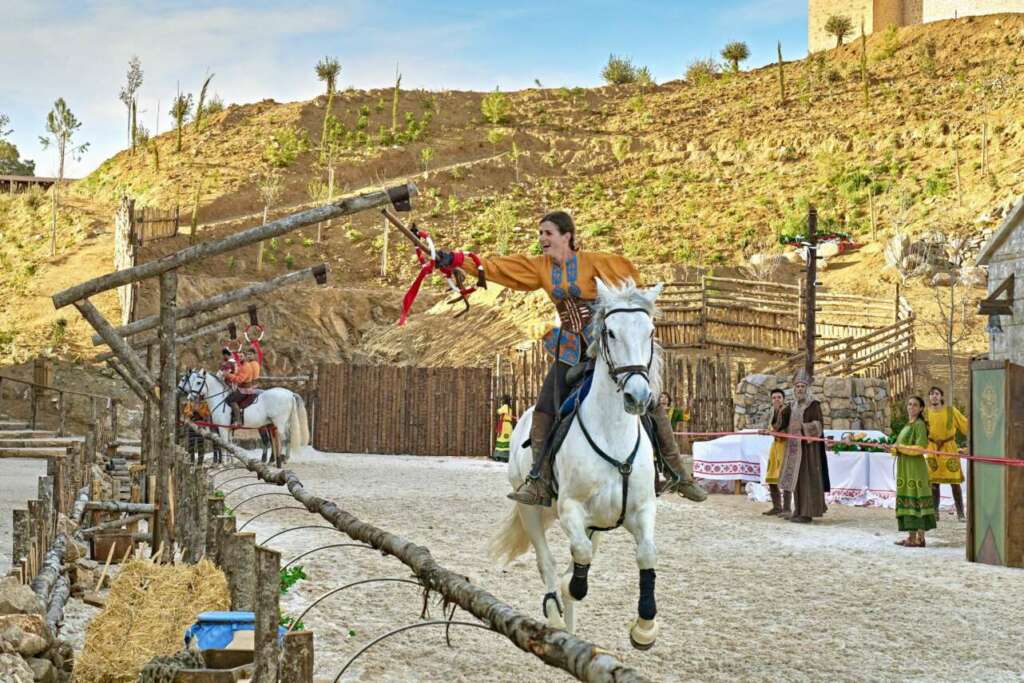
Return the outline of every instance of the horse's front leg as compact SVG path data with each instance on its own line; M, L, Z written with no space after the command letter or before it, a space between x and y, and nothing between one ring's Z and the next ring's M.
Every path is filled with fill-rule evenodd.
M572 565L563 577L561 588L565 605L565 615L566 629L570 632L574 632L574 603L585 598L588 591L588 576L594 553L594 545L587 533L586 513L581 503L571 499L559 499L559 517L561 525L569 540L572 559Z
M656 619L657 610L655 595L655 587L657 556L657 550L654 539L655 521L655 505L653 501L645 505L627 519L625 525L632 534L637 544L637 562L639 570L639 587L638 616L630 625L630 642L636 649L647 650L653 646L657 637L659 628Z

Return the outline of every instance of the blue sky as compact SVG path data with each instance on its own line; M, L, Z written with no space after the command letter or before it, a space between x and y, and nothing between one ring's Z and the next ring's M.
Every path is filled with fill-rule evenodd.
M66 174L81 177L126 144L126 113L117 96L131 55L140 56L145 78L140 94L140 121L154 131L160 103L159 131L172 127L167 108L179 81L184 92L197 92L207 72L215 73L211 88L228 103L246 103L268 98L285 101L313 98L322 89L311 68L322 55L334 55L342 62L341 87L381 87L392 83L396 60L403 75L402 87L434 89L511 90L533 86L536 78L546 87L600 85L600 68L612 52L649 67L658 83L679 78L689 61L714 55L730 40L746 40L752 53L748 68L773 61L776 41L781 39L786 59L799 58L807 52L805 0L697 0L616 2L595 0L501 3L464 0L431 3L391 0L294 3L212 1L203 3L171 2L9 2L0 15L0 45L7 46L0 74L0 111L9 114L14 132L11 139L25 157L36 160L39 175L56 172L54 153L42 151L37 140L54 99L62 95L83 124L79 137L92 145L81 162L70 162Z

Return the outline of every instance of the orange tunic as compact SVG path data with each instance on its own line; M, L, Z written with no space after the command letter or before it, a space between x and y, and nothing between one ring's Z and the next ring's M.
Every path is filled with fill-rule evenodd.
M533 256L493 256L482 259L486 279L514 290L531 291L543 289L556 303L554 273L560 271L562 283L575 282L580 291L576 298L593 301L597 296L595 278L600 277L605 284L620 285L628 278L639 284L642 277L628 258L614 254L581 251L576 253L577 271L574 278L566 269L566 264L557 267L551 258L545 255Z
M555 304L561 321L561 327L553 329L545 335L544 348L552 357L568 365L574 365L582 360L585 346L590 341L588 327L590 316L589 303L597 298L596 278L600 278L606 285L621 286L627 279L639 284L640 274L629 260L619 255L594 252L575 252L568 262L558 265L548 256L499 256L482 259L486 280L520 291L544 290Z
M242 363L239 368L238 372L226 375L224 379L241 388L249 388L254 380L259 377L260 372L258 363L246 361Z

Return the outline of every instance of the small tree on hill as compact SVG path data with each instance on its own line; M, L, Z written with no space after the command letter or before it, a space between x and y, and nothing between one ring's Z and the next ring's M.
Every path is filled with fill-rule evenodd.
M836 37L837 41L836 47L842 46L845 38L853 33L853 22L849 17L841 15L831 15L827 20L824 28L827 33Z
M258 189L260 197L263 202L263 224L267 223L269 210L272 206L282 195L283 187L280 170L268 165L262 172L258 180ZM264 241L261 241L258 246L257 259L257 270L261 270L263 261Z
M728 43L721 51L721 55L725 60L729 62L734 73L739 71L739 63L748 59L750 55L749 49L746 43L737 41Z
M88 148L88 143L75 145L73 139L75 133L82 125L73 114L62 98L58 98L47 117L46 128L47 135L39 138L42 147L46 149L52 146L56 148L58 155L58 180L51 193L51 208L52 212L51 223L51 256L55 255L56 245L56 225L59 200L58 194L64 175L65 160L69 156L77 161Z
M601 71L602 78L610 85L618 85L635 83L638 78L637 70L632 63L630 59L618 57L611 53L608 61Z
M325 56L315 65L315 71L318 79L325 83L326 93L326 103L322 134L322 139L326 136L328 119L332 111L333 99L337 85L337 80L341 70L340 62L336 58ZM323 152L321 154L321 162L323 159ZM323 150L323 144L320 148Z
M208 113L207 104L207 93L208 87L214 75L211 73L205 80L202 86L195 110L195 129L196 133L200 132L202 121L204 114Z
M507 95L497 90L484 96L481 101L481 112L485 120L491 124L498 125L506 122L508 118L508 113L511 107Z
M129 60L125 86L120 91L119 98L126 107L128 115L128 141L133 151L136 143L135 124L135 115L137 104L136 94L143 82L143 73L140 60L136 55Z
M192 110L193 99L191 94L182 94L179 92L173 100L170 110L170 116L174 119L177 132L176 148L176 152L180 153L182 140L182 130L185 122Z

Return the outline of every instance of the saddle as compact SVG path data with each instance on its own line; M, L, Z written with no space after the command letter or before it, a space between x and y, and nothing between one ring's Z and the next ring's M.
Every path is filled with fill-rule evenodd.
M252 393L242 393L241 397L237 403L240 410L243 410L253 404L257 399L259 395L259 392Z

